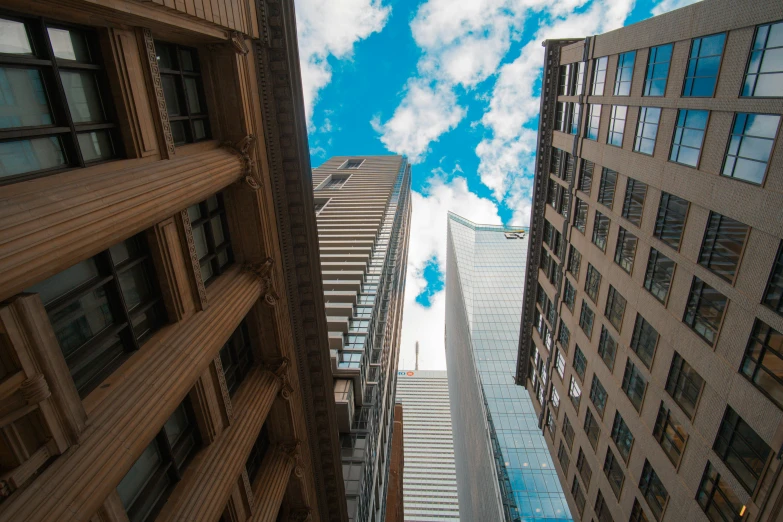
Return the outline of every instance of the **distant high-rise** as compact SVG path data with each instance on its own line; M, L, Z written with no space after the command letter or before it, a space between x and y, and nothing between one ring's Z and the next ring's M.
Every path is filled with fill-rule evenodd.
M384 520L392 436L396 384L410 220L410 165L403 156L333 157L313 171L314 200L317 216L323 284L342 457L343 471L350 520L361 522Z
M517 374L519 383L527 386L574 515L587 520L768 522L783 517L783 249L783 138L783 3L779 0L707 0L624 28L587 38L544 41L545 59L525 303Z
M456 472L455 468L447 375L446 371L398 371L397 400L402 403L405 411L404 436L404 522L428 522L432 521L447 522L460 520Z
M537 428L538 420L530 398L514 381L528 241L525 229L478 225L449 212L447 240L446 313L446 349L461 520L472 521L571 520L568 507L541 432Z

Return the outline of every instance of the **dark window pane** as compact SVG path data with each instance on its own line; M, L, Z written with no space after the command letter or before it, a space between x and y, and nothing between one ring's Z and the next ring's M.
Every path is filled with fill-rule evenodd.
M606 251L606 244L609 232L610 223L611 223L609 218L596 210L592 238L592 242L600 249L604 252Z
M618 233L618 239L614 259L617 264L630 274L632 272L638 240L635 236L624 229L621 226Z
M743 486L749 494L753 494L761 477L767 462L772 452L768 445L732 408L727 406L713 449Z
M677 467L683 452L687 438L687 434L681 424L674 419L671 415L671 410L665 406L665 404L662 400L653 430L653 435L659 443L664 452L675 467Z
M647 268L645 275L644 287L661 302L665 304L676 264L671 260L656 250L651 248Z
M624 472L620 463L615 457L613 452L609 447L607 450L603 470L610 484L611 488L617 499L619 500L625 477Z
M647 185L632 178L628 178L622 212L622 216L627 219L632 223L637 226L641 225L642 218L647 189Z
M608 368L612 371L614 367L614 363L617 350L617 343L606 328L602 324L598 349L598 353Z
M589 339L592 335L594 317L594 312L590 309L585 300L583 300L582 305L580 317L580 326Z
M95 131L91 132L81 133L77 135L78 143L85 163L97 161L105 161L115 156L110 134L106 131Z
M606 304L605 315L619 333L622 329L622 324L625 308L627 303L625 298L612 286L610 285Z
M639 313L637 315L631 342L631 347L645 366L649 369L651 368L654 355L658 339L658 333Z
M697 277L694 277L683 320L690 327L711 346L714 346L728 301L726 297Z
M105 115L95 75L91 72L62 70L60 74L71 115L74 123L96 123L105 121Z
M622 382L622 388L636 410L640 413L647 384L646 378L644 377L639 369L629 358L626 363L626 366Z
M587 406L585 417L584 430L591 445L594 451L597 449L598 441L600 437L600 421L593 416L591 409Z
M593 376L590 393L590 398L596 408L595 409L602 418L606 407L607 396L607 392L595 374Z
M614 197L617 180L617 173L610 169L603 167L599 188L598 202L606 206L611 209L613 206Z
M645 462L639 484L639 488L649 507L656 519L660 521L669 495L667 490L652 467L649 461L645 460Z
M663 192L661 197L655 226L654 235L662 241L678 251L684 227L689 206L688 201L668 193Z
M582 160L582 166L580 180L579 185L579 189L586 194L590 195L591 189L592 181L595 164L588 160Z
M583 382L584 380L587 362L584 354L577 344L575 349L574 358L573 364L574 370Z
M744 513L745 507L730 487L722 478L713 465L708 461L704 471L696 498L699 504L711 522L733 522L740 519L740 513Z
M40 70L15 67L0 67L0 121L0 129L43 126L54 124L47 97L43 85L43 79Z
M725 280L732 282L735 276L748 232L748 226L740 222L711 211L699 258L699 264L709 269L714 273Z
M227 218L222 193L218 193L204 201L188 208L188 214L191 219L193 237L201 268L202 277L205 284L211 283L214 278L224 272L226 267L233 261L233 252L228 231Z
M594 268L592 264L588 263L588 266L585 283L585 292L590 297L593 302L597 302L601 280L601 274Z
M576 197L575 211L574 216L574 227L578 230L583 234L585 234L588 209L587 203Z
M783 242L779 247L778 251L764 296L763 303L779 314L783 315Z
M581 388L572 376L569 387L569 397L574 407L578 412L581 401Z
M85 37L84 33L78 30L47 27L47 30L54 54L58 58L86 63L90 63L92 61L88 44Z
M693 420L701 390L703 386L704 381L698 373L681 357L679 353L675 352L672 361L666 384L666 391L682 409L689 419Z
M628 462L634 441L634 437L618 411L615 415L611 435L612 440L614 441L622 458L627 462Z
M60 137L51 137L14 141L0 142L0 178L33 172L65 167L66 159Z
M747 378L760 390L783 409L783 335L779 332L762 321L757 319L747 345L740 371Z

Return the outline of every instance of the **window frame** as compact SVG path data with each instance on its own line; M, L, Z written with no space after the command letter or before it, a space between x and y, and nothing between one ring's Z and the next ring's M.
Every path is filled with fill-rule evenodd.
M600 440L601 432L601 426L600 417L594 416L590 407L586 406L585 420L583 425L583 429L591 446L595 452L596 451ZM591 433L595 435L593 439ZM589 423L590 427L587 427Z
M621 216L635 226L641 228L643 221L644 206L645 206L648 185L633 178L627 177L626 185ZM638 222L632 218L632 207L639 205ZM637 191L637 186L644 187L641 196L641 200L639 200L639 195Z
M655 356L657 352L657 347L660 340L660 335L654 327L637 311L634 327L629 345L630 349L634 352L642 364L650 371L655 361ZM645 327L646 324L655 334L655 339L652 345L652 349L649 358L648 362L645 357L641 357L639 347L642 343L643 339L649 338L646 334L641 332Z
M635 262L635 257L638 246L638 237L621 226L619 226L614 258L614 262L624 270L627 274L632 275ZM633 245L632 253L626 256L627 252L626 245L631 242Z
M722 59L725 53L728 36L728 32L720 32L692 38L691 39L686 67L682 85L681 98L714 98L716 93L723 63ZM702 59L707 59L715 56L719 59L714 82L711 94L707 96L695 96L692 94L686 94L689 78L695 79L698 78L706 78L703 76L695 76L695 72L698 67L698 61ZM699 47L701 50L701 42L705 39L720 35L724 36L721 48L721 53L718 55L709 55L705 56L697 55L694 59L693 54L694 44L699 40ZM690 62L695 59L697 63L694 67L694 76L689 76L688 72L690 68ZM690 90L693 91L693 83Z
M625 129L628 118L628 106L616 105L612 105L610 113L610 122L607 134L607 145L623 149ZM614 142L619 135L619 144ZM623 127L621 131L616 130L619 126ZM622 119L619 114L620 112L624 112ZM623 125L619 125L621 121Z
M637 51L635 50L620 53L618 56L613 92L613 96L630 96L633 82L633 75L636 61ZM626 69L630 69L631 76L629 80L623 80L622 72ZM627 84L628 92L624 94L622 93L624 84ZM630 57L631 63L627 66L628 57Z
M650 157L654 157L657 144L657 134L660 127L660 121L662 113L662 108L649 106L641 106L639 109L637 124L634 136L633 151ZM642 150L642 145L647 141L652 141L653 146L652 151L648 153ZM646 137L644 134L646 127L655 127L655 132L653 138ZM657 121L654 122L647 119L651 109L658 111Z
M775 376L773 371L767 368L764 362L768 357L777 358L780 366L783 366L783 352L779 352L769 344L769 340L772 335L779 336L783 335L774 328L760 319L756 318L748 340L738 372L744 377L758 390L783 411L783 379ZM776 383L779 389L776 395L765 388L757 381L759 372L763 372L765 378L772 383ZM751 354L758 353L756 357ZM752 367L749 373L748 367Z
M730 302L729 298L712 286L697 276L693 276L682 320L693 332L713 349L716 347ZM717 325L711 325L700 312L704 307L715 309L704 296L705 291L711 291L723 298L724 302ZM704 325L708 329L714 332L712 341L696 329L697 323ZM692 318L688 318L692 313Z
M602 104L588 104L587 121L585 139L593 141L598 141L600 130L600 123L602 107Z
M230 397L234 396L236 392L247 377L255 364L255 359L252 338L246 319L243 320L219 352L221 360L224 376ZM226 354L230 364L226 364L223 355Z
M715 522L722 522L727 519L723 516L728 514L722 511L717 520L710 515L710 508L716 505L720 506L721 503L714 503L716 493L724 500L722 505L734 508L732 520L738 520L739 514L745 507L728 484L721 480L721 475L712 463L708 460L703 473L696 495L696 501L709 519ZM733 499L724 491L728 490ZM740 507L736 507L738 503ZM721 511L719 506L717 509Z
M762 485L771 460L774 458L775 452L741 416L728 405L727 405L713 445L713 450L747 493L753 497ZM758 441L766 447L766 456L762 456L755 451L758 461L763 462L756 478L755 485L747 484L734 469L727 459L729 453L735 453L736 461L746 464L745 460L740 455L734 447L736 437L740 437L742 443L752 450L751 444L741 432L748 430L751 438L755 437ZM724 427L726 424L731 425L727 440ZM724 449L720 449L721 445L725 445ZM755 472L750 469L751 474Z
M580 347L577 344L574 353L572 365L574 372L577 376L582 384L584 384L585 374L586 376L587 361L586 357ZM580 390L581 393L581 387Z
M666 192L662 192L660 198L653 232L653 236L672 249L679 253L682 244L682 240L688 220L691 202L673 194ZM674 245L664 238L664 230L672 225L671 217L676 217L675 212L669 207L673 199L682 201L686 203L685 213L682 217L682 224L676 223L673 225L680 228L679 234L677 238L677 244ZM664 199L667 200L664 208Z
M758 187L764 187L768 176L771 161L780 136L781 122L783 119L780 114L764 113L735 112L732 121L720 171L720 176L732 179ZM762 163L754 158L745 158L740 155L742 145L746 138L758 140L769 140L771 144L769 151L769 155L765 163L765 167L759 184L747 178L738 177L734 175L737 168L737 159L742 159L749 160L758 163ZM773 138L768 138L764 136L750 135L746 134L749 119L748 116L763 116L778 117L778 121ZM738 134L735 132L738 120L743 115L745 116L742 133ZM737 154L731 154L732 142L734 137L738 137ZM730 175L725 172L730 157L735 158Z
M586 235L586 227L589 216L589 205L585 201L578 197L576 197L575 209L574 214L574 228L580 232L584 235ZM584 213L582 216L581 212L584 208Z
M769 275L761 302L762 305L781 316L783 316L783 241L781 241ZM777 305L773 302L777 296Z
M616 340L603 323L601 326L601 332L597 352L601 359L609 370L613 372L616 357L618 349L618 344Z
M677 471L678 470L684 455L689 437L682 424L671 416L672 409L667 406L664 401L661 401L653 428L653 436L662 450ZM678 448L677 443L669 433L669 426L674 434L681 440L681 447ZM664 446L664 439L667 440L671 450L667 450ZM675 457L674 453L679 450L679 452Z
M709 127L712 111L708 109L686 109L680 108L677 112L671 139L671 143L668 158L668 162L698 170L700 169L703 149L706 138L706 134ZM679 161L680 153L680 149L684 147L693 150L696 148L686 145L682 145L682 137L678 143L677 138L678 130L681 130L681 135L685 135L685 130L698 131L702 133L701 140L699 144L696 163L693 165ZM688 112L706 112L707 114L703 129L687 126ZM683 119L682 125L680 125L680 114L685 112ZM675 147L678 149L675 157Z
M579 324L581 329L588 339L592 339L592 332L594 328L595 316L595 312L590 308L585 299L583 299L580 314ZM585 322L589 320L589 332L585 330L586 326L582 324L584 319Z
M605 255L611 228L611 220L609 217L598 210L596 210L594 216L591 243L601 250ZM605 235L601 236L600 232L604 229L604 222L605 224ZM602 247L597 241L601 242L604 246Z
M578 185L578 190L588 196L590 195L595 169L595 163L589 160L582 159L580 167L580 181Z
M191 217L191 230L203 227L203 231L208 254L198 260L200 266L208 262L212 271L210 277L204 280L202 271L196 276L201 277L204 285L208 286L234 264L236 260L233 251L227 210L223 192L216 193L201 201L192 205L188 209L198 206L200 217L194 221ZM213 218L219 218L222 226L223 242L218 245L215 244L215 232L213 228ZM212 196L216 198L217 204L214 210L209 210L209 200ZM220 266L219 256L225 252L228 260L225 265Z
M757 77L761 74L760 70L763 63L763 57L768 49L777 49L781 47L766 47L769 37L769 32L768 30L764 46L758 49L754 49L759 30L765 26L770 27L783 22L783 20L775 21L756 25L751 43L751 47L748 53L746 65L743 76L743 80L740 87L739 98L777 99L783 97L783 92L778 96L756 96L753 94L747 95L743 94L748 75L752 74ZM748 73L753 62L753 53L761 51L762 57L759 61L759 70L755 73ZM753 87L754 92L756 88L757 79L755 79ZM775 74L783 71L774 71L767 74Z
M610 488L618 501L620 499L624 485L625 479L625 472L622 465L620 464L621 460L617 459L613 451L610 446L607 446L605 460L604 458L603 471L605 476L610 485ZM612 475L617 476L617 472L618 470L621 477L619 483L615 480L613 480Z
M607 295L605 310L605 316L618 333L621 333L624 319L624 315L627 307L627 299L610 283ZM618 309L621 309L621 313L617 314ZM612 319L617 317L617 323Z
M676 351L674 351L664 387L666 392L679 407L682 412L691 422L695 419L706 382L696 370ZM695 398L692 403L692 413L689 412L678 397L687 397L685 393L688 384L694 389L698 388ZM689 376L691 371L698 377L701 382L697 383ZM686 365L691 370L684 371Z
M615 200L618 178L618 173L615 171L606 167L602 167L601 176L599 183L599 188L597 196L597 202L602 205L611 210Z
M576 463L576 467L583 482L585 486L585 490L589 490L590 485L592 477L592 470L590 466L586 461L587 459L583 450L580 446L578 453L578 455Z
M697 260L697 264L705 268L715 275L732 285L735 283L741 266L751 227L739 221L711 210L710 211ZM720 250L719 243L724 245L729 242L737 243L726 238L720 239L721 231L725 232L724 226L730 229L733 226L740 226L745 227L744 233L735 264L733 276L729 278L725 275L715 270L712 265L716 255L721 259L727 258L718 251ZM714 231L714 236L710 238L711 231ZM707 244L711 239L711 245ZM718 223L713 223L714 219ZM706 260L702 258L706 256Z
M593 404L600 418L603 419L606 410L608 399L608 393L598 377L594 372L592 379L589 396L590 400Z
M654 247L651 247L649 255L643 283L643 287L657 300L666 307L670 293L672 281L673 281L675 273L677 267L677 263ZM658 267L658 261L661 256L673 264L670 276L668 280L665 294L662 300L652 289L653 289L655 278L656 273L660 273L660 271L664 269L656 270ZM652 264L653 269L651 271L651 262Z
M606 79L608 68L608 56L603 56L594 59L593 63L590 93L591 96L605 96ZM601 86L601 93L596 92L596 87L600 84ZM598 81L599 76L602 76L602 81ZM602 65L604 69L600 69Z
M670 76L671 68L671 59L673 55L673 42L652 47L649 50L642 95L644 97L665 97L668 86L668 77ZM658 95L648 94L652 90L648 88L648 82L660 81L663 78L657 77L649 77L656 65L664 63L667 63L666 76L664 79L663 93ZM650 61L653 59L657 60L657 50L669 46L669 57L668 61ZM655 58L653 58L653 51L656 51L655 54Z
M620 413L619 410L616 410L610 435L610 439L614 442L616 448L626 464L630 461L631 456L635 442L635 437ZM630 443L628 446L628 451L626 452L622 450L623 446L617 441L623 436L621 432L628 433L623 437L627 440L630 436ZM623 425L626 430L621 430Z
M648 459L645 459L645 463L641 474L638 487L653 514L654 518L659 521L663 519L671 496L659 476L655 471ZM660 513L653 509L648 494L654 488L658 488L658 486L653 484L653 479L660 484L660 488L666 493L666 497L663 503L660 507ZM654 492L652 497L655 497Z
M645 376L639 369L629 356L626 360L626 364L621 384L621 388L624 393L636 411L641 415L647 390L649 389L650 379ZM644 384L644 388L639 399L638 406L631 396L631 390L636 389L635 385L640 379Z
M597 305L600 292L600 288L602 280L602 276L592 264L588 262L588 265L585 282L584 289L585 294L590 298L593 303Z

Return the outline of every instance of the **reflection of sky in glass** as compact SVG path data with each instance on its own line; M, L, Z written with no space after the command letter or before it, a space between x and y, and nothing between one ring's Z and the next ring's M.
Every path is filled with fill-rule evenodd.
M538 519L570 521L570 513L551 458L538 423L538 419L527 390L514 384L522 306L528 239L507 239L502 228L477 226L476 230L457 221L452 217L449 224L455 249L461 285L470 326L474 358L499 442L521 520Z

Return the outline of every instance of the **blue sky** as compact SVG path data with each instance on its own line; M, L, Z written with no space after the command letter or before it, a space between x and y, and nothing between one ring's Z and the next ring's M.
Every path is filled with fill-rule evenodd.
M573 0L296 0L297 21L312 165L316 167L333 155L406 154L412 163L413 219L409 257L400 368L412 368L415 341L421 341L420 369L444 369L444 276L446 241L446 211L451 210L476 222L528 225L529 217L543 48L539 43L548 38L578 38L625 26L690 3L695 0L613 0L609 2Z

